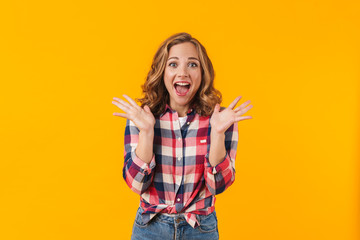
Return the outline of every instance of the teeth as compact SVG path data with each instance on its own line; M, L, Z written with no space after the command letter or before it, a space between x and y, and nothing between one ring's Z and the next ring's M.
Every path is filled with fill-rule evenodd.
M189 83L174 83L181 86L185 86L190 85Z

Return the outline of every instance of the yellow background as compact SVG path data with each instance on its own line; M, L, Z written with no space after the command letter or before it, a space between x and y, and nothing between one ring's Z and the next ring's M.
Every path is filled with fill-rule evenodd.
M359 239L359 127L359 92L360 66L359 1L299 1L132 1L1 1L0 8L0 77L1 81L0 96L0 164L0 239L60 239L129 239L140 197L129 189L122 177L123 157L123 139L125 119L111 115L121 111L111 103L112 98L127 94L133 98L141 96L141 88L156 50L162 41L172 34L184 31L190 33L204 45L213 63L216 72L215 85L223 94L223 106L227 106L238 95L244 96L239 103L251 100L254 107L246 114L254 117L239 123L239 142L236 163L237 176L234 184L222 194L217 195L216 208L219 224L220 239L267 240L352 240Z

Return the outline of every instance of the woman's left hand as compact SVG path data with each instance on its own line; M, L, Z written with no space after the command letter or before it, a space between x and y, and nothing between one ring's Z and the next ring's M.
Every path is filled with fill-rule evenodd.
M211 128L215 130L217 134L218 133L223 133L234 123L243 120L253 118L250 116L245 116L241 117L241 115L245 114L247 111L253 107L253 105L246 106L250 103L250 99L242 104L238 107L234 109L233 109L241 98L243 96L239 96L225 109L221 111L220 110L220 105L216 104L215 108L210 120Z

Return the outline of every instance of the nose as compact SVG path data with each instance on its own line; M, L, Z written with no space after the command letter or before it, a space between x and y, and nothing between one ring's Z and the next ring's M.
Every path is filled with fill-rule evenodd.
M188 77L188 70L186 65L185 63L182 67L178 68L179 70L178 75L180 78L184 77Z

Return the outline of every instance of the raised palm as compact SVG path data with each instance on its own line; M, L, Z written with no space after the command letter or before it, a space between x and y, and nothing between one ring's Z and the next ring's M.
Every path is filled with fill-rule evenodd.
M114 97L113 99L117 101L112 101L112 103L119 107L121 109L127 113L118 113L116 112L112 114L114 115L126 118L132 121L140 131L148 132L153 130L155 123L155 119L150 109L147 105L142 108L132 99L128 96L124 94L123 96L129 101L127 102L121 99Z
M233 109L241 98L241 96L239 96L226 108L221 111L220 110L220 105L218 104L215 106L214 111L211 117L210 122L211 125L214 130L218 133L223 133L234 123L243 120L252 118L251 116L247 116L241 117L241 116L254 106L250 105L246 107L245 106L249 104L250 100L247 101L242 104L238 107L234 109Z

